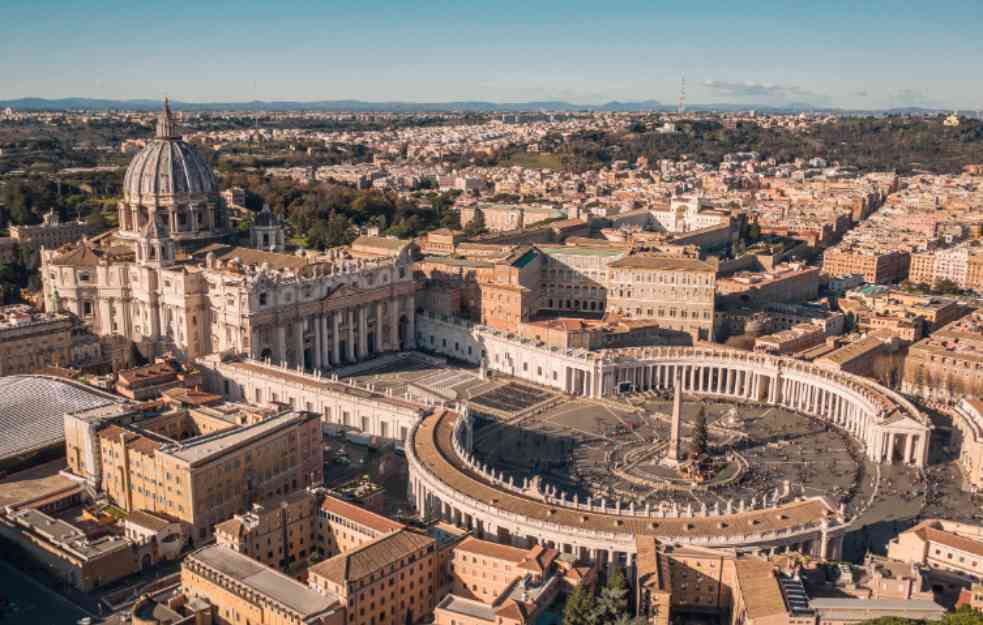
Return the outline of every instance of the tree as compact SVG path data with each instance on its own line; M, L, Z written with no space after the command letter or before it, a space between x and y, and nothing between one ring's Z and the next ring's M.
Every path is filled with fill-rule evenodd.
M960 294L961 290L955 282L951 280L942 278L936 281L933 291L939 294Z
M623 573L620 567L614 567L597 599L594 615L597 625L606 625L612 623L620 617L627 614L628 602L628 587Z
M983 614L966 603L958 609L951 613L944 615L942 621L943 625L983 625Z
M349 220L343 215L334 212L325 220L317 220L307 231L307 241L309 246L319 249L335 247L350 244L355 238L355 232Z
M689 458L694 460L700 457L706 453L708 444L708 435L705 408L701 406L694 421L693 432L689 445Z
M596 625L597 621L594 617L594 598L591 590L587 584L580 584L568 598L564 609L562 625Z
M108 223L105 217L101 211L96 210L90 213L86 218L86 223L100 231L104 230L108 227Z

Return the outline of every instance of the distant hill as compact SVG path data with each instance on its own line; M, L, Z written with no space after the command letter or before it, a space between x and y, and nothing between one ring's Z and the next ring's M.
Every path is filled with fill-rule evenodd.
M188 111L257 111L390 112L409 113L432 112L534 112L538 111L567 112L591 111L596 112L671 112L677 110L675 106L663 104L655 100L631 101L613 101L596 105L585 105L556 100L503 103L483 101L426 102L373 102L357 100L285 101L265 101L256 100L245 102L214 102L198 103L171 101L172 109ZM147 111L156 110L162 105L159 100L147 99L117 100L72 97L59 99L31 98L0 100L0 107L12 107L17 110L48 111L84 110L96 111L117 110ZM729 103L687 105L687 110L697 112L733 112L754 110L765 113L831 112L845 114L935 114L949 111L911 107L872 111L864 111L812 106L806 103L791 103L781 106L775 106Z

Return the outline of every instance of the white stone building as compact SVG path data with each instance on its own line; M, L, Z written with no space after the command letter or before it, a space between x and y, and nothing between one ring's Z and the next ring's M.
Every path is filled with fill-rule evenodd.
M228 219L210 170L194 148L181 140L166 102L153 140L132 161L124 180L124 197L120 204L120 230L68 247L42 252L42 277L46 310L73 312L99 336L125 336L148 359L170 351L180 358L193 358L216 351L232 351L312 370L359 361L373 354L413 347L414 281L406 258L355 259L343 249L324 256L289 255L224 244Z

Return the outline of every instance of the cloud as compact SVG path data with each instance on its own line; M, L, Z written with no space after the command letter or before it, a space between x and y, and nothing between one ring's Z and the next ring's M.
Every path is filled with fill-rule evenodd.
M869 96L869 92L865 89L861 89L852 93L851 95L855 97L865 98Z
M718 96L734 98L761 98L771 101L804 101L814 103L828 103L831 99L825 95L793 85L783 85L771 83L763 83L750 81L736 82L713 80L705 80L702 85Z

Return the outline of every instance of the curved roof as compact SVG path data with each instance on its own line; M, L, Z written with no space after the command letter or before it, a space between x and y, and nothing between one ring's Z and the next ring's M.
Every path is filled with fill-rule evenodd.
M130 202L151 204L162 197L184 194L215 194L218 188L210 167L194 147L185 142L181 138L166 100L158 121L155 138L131 161L124 178L123 189L125 199Z
M193 147L179 139L162 139L158 138L147 145L131 162L125 174L123 187L125 199L130 202L148 201L160 196L169 196L177 194L212 194L216 192L217 184L207 163Z
M64 439L64 414L99 407L123 401L103 392L71 381L51 377L30 375L0 376L0 430L3 434L0 438L0 460L35 451L61 443Z
M509 513L523 516L533 522L557 524L572 532L591 531L635 536L640 535L666 536L677 540L682 537L704 537L742 542L748 534L764 532L791 532L819 525L822 519L834 517L836 513L825 500L817 497L789 502L774 507L714 516L654 518L609 512L580 510L540 501L488 484L470 472L454 452L452 440L453 424L458 417L457 413L446 410L436 412L422 420L411 435L413 450L420 463L447 487L478 502Z

